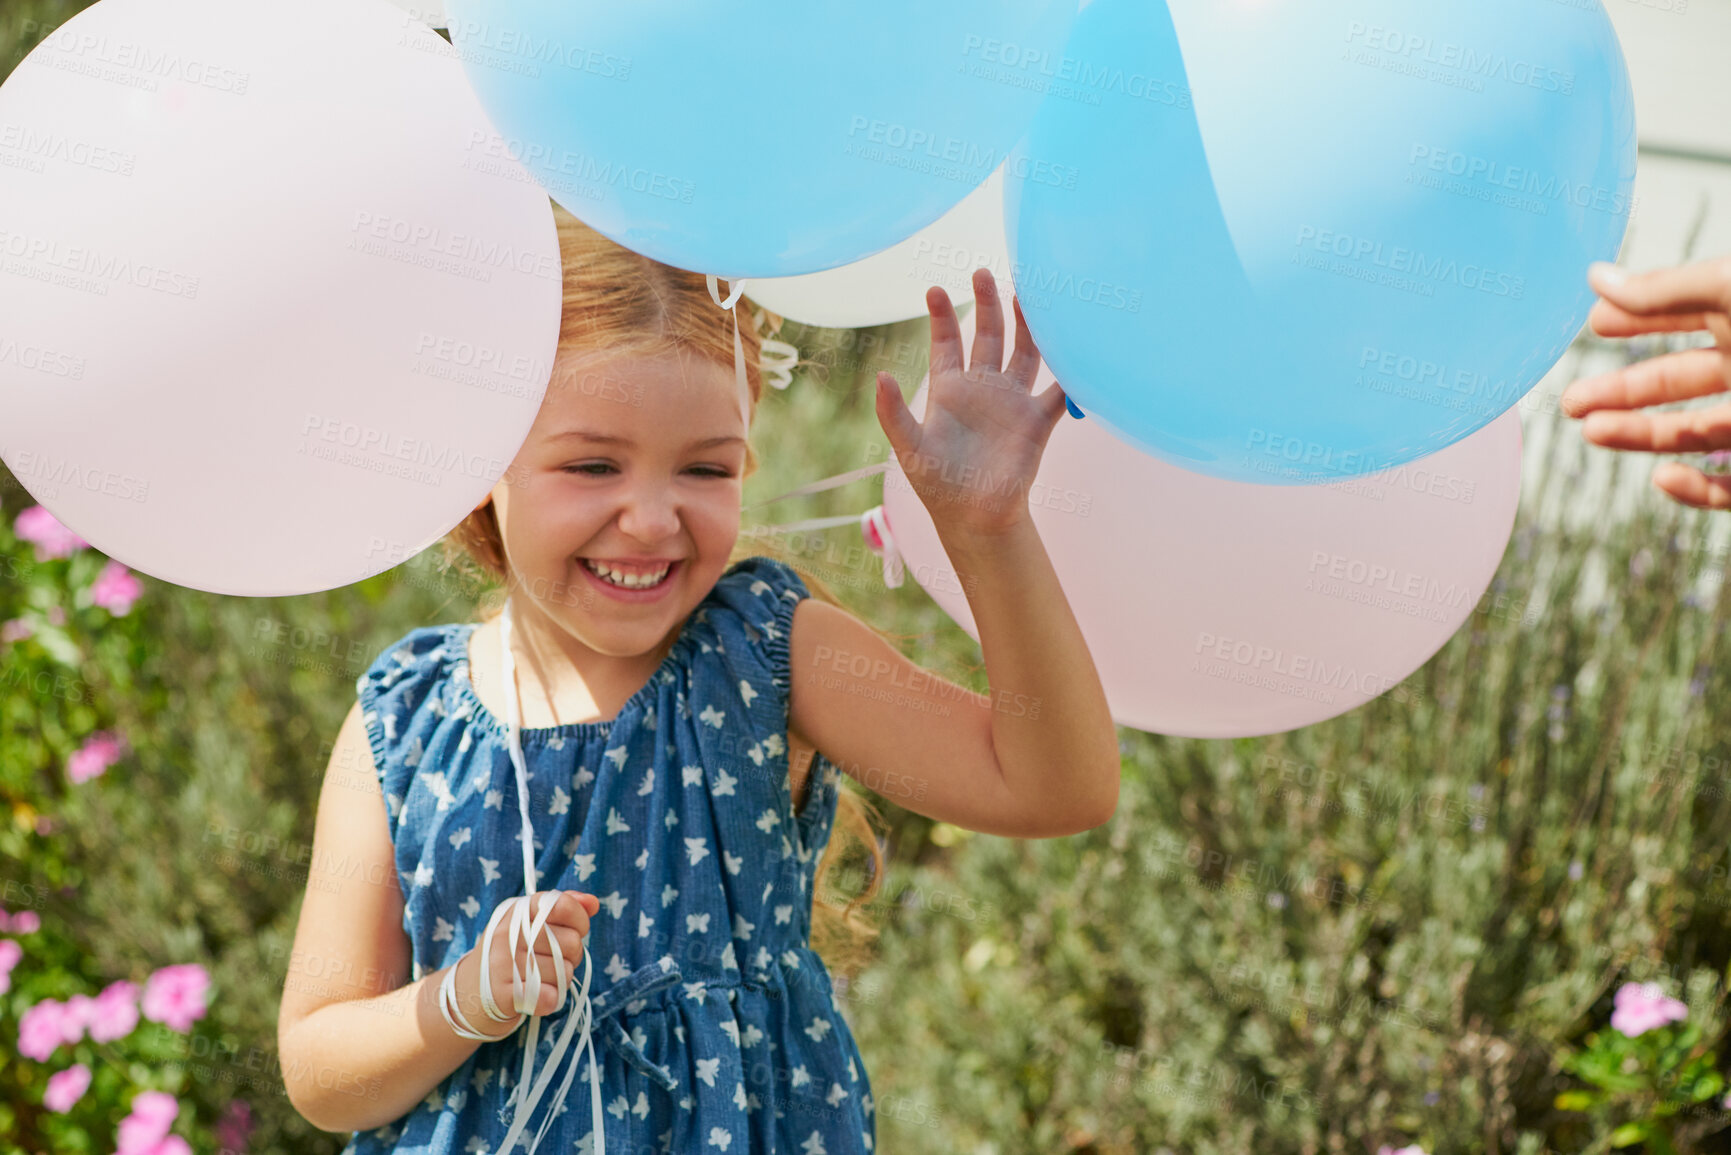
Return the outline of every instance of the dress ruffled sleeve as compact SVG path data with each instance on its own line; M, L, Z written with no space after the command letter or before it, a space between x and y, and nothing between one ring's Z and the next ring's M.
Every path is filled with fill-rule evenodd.
M420 763L428 728L438 720L423 708L437 688L449 654L446 646L460 633L445 627L420 627L385 649L355 682L376 775L385 798L394 832L408 788Z

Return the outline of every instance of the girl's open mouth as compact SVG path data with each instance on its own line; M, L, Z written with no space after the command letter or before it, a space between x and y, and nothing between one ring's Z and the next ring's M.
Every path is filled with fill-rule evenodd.
M630 602L651 601L665 594L684 563L683 559L667 564L659 579L650 584L621 584L611 576L602 576L595 567L597 563L589 559L579 558L580 567L593 584L614 598ZM643 582L642 578L633 577L626 579L635 582Z

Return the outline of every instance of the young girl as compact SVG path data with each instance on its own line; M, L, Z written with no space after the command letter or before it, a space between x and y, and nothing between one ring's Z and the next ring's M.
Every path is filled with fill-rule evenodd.
M977 338L965 370L956 315L942 290L932 290L931 388L924 423L912 417L893 378L880 375L876 412L912 484L933 517L976 619L994 695L974 695L914 665L785 561L740 550L741 482L756 466L746 435L762 387L755 328L718 308L706 280L617 247L556 208L566 280L558 356L544 402L512 467L451 540L507 588L501 612L480 622L418 628L384 651L357 683L358 701L338 735L318 809L311 869L278 1025L286 1087L298 1111L322 1129L356 1132L344 1155L501 1155L519 1146L586 1155L662 1152L830 1155L874 1150L876 1131L870 1079L812 940L813 916L839 917L815 898L839 806L882 866L860 799L838 782L844 771L917 813L974 830L1015 837L1058 837L1102 824L1116 808L1119 766L1115 726L1083 639L1028 515L1025 493L1065 401L1058 387L1032 395L1039 358L1018 307L1015 349L1005 370L1003 314L985 269L976 274Z

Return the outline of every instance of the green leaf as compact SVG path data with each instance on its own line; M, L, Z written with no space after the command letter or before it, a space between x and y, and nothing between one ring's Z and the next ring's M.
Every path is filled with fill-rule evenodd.
M1612 1147L1621 1147L1633 1145L1646 1139L1649 1131L1649 1125L1643 1121L1621 1125L1613 1132L1610 1140Z

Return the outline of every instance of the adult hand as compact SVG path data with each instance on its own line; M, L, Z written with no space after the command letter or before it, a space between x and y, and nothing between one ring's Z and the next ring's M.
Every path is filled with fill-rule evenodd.
M1717 346L1671 353L1573 383L1561 397L1563 413L1584 420L1583 435L1593 443L1613 449L1669 453L1705 453L1731 449L1731 403L1685 411L1648 414L1632 410L1731 391L1731 257L1632 275L1611 265L1595 264L1588 280L1603 299L1594 306L1588 322L1601 337L1628 337L1648 333L1710 331ZM1707 475L1693 465L1669 461L1654 471L1654 484L1677 501L1700 509L1731 509L1731 475Z

